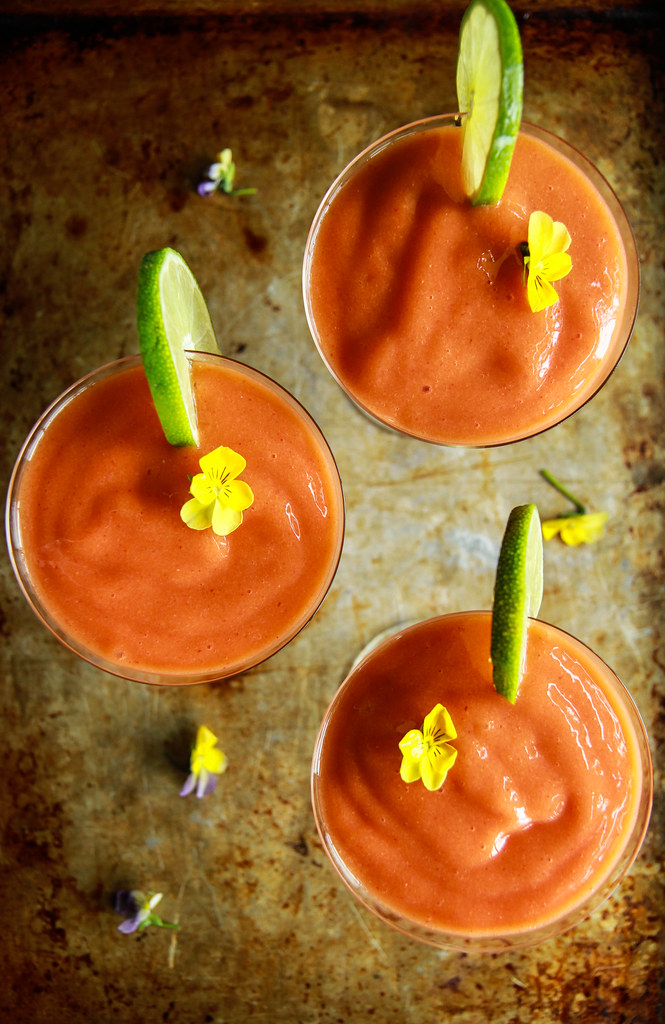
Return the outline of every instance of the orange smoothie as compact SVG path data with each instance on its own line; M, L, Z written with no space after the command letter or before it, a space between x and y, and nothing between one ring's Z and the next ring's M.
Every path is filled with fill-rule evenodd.
M475 446L504 444L541 432L575 411L599 389L615 366L629 338L637 308L639 275L631 229L614 194L592 165L560 139L525 124L518 137L505 193L498 205L473 208L464 195L461 177L461 133L450 116L428 119L390 134L351 163L329 190L312 225L305 258L303 284L308 323L322 357L342 387L362 409L381 422L410 435L441 444ZM560 300L545 311L531 312L527 299L520 245L527 240L529 215L539 209L565 224L571 235L572 272L555 286Z
M345 883L369 907L394 926L434 944L464 948L465 943L490 949L539 941L585 917L609 893L635 857L647 826L651 800L651 763L644 728L629 695L613 673L583 644L553 626L532 619L529 627L526 670L514 706L494 691L489 660L491 612L470 612L437 617L402 631L367 656L351 673L328 709L316 746L312 777L314 812L326 850ZM422 729L425 717L438 702L447 707L457 732L457 758L440 789L430 793L420 781L407 784L401 780L399 740L412 728Z
M218 679L254 666L289 641L315 612L333 579L341 552L344 521L343 496L335 463L323 436L303 408L275 383L248 367L215 355L192 358L192 376L200 434L200 447L172 447L165 440L138 356L118 362L72 388L34 430L17 464L8 499L8 534L16 572L34 608L56 635L78 653L113 673L147 682L180 683ZM244 514L243 524L227 537L189 529L180 518L180 507L189 499L189 478L200 471L198 459L223 444L247 459L243 478L254 491L254 503Z

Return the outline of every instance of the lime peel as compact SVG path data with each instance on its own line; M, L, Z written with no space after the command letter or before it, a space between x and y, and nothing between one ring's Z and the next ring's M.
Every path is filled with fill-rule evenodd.
M473 205L495 204L502 198L508 176L513 152L521 121L523 100L523 61L519 30L511 10L505 0L473 0L465 11L460 28L456 73L456 84L463 136L462 149L462 173L465 190Z
M220 353L206 304L197 282L182 256L170 247L145 254L139 272L137 302L137 325L140 351L151 395L167 441L174 445L196 445L198 441L195 403L191 385L188 351Z
M543 594L543 544L540 518L536 504L527 504L513 508L508 518L501 546L496 573L492 617L490 654L493 667L493 681L497 692L506 697L511 703L515 703L525 660L529 618L538 616Z

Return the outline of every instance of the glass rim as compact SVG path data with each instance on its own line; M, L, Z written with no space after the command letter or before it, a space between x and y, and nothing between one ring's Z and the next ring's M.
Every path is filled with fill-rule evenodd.
M637 751L640 757L642 786L635 813L635 819L627 841L615 864L587 897L558 916L533 927L517 930L484 932L438 929L407 918L375 895L346 866L326 828L318 793L321 753L328 725L357 670L366 662L382 652L401 636L442 619L491 616L491 611L474 609L467 611L443 613L382 632L378 642L371 641L359 654L331 699L321 720L313 750L310 775L310 798L318 835L324 851L337 875L353 897L377 918L404 935L428 945L451 952L497 953L532 947L559 936L585 921L612 895L625 877L638 856L648 829L653 801L653 764L647 731L638 707L628 688L609 665L583 641L561 627L541 619L534 620L577 645L601 667L612 688L612 697L621 707L634 732Z
M388 145L405 137L435 128L459 126L460 113L446 113L425 117L392 129L370 143L354 156L337 175L324 193L311 223L306 240L301 275L301 289L306 320L311 337L326 368L349 401L372 422L383 429L441 447L480 449L501 447L536 437L566 421L586 406L605 386L621 362L631 338L637 318L641 288L641 272L636 239L626 211L614 188L599 169L573 144L551 131L527 121L521 121L520 132L540 139L569 160L588 178L604 200L614 221L624 248L626 263L626 299L616 340L612 345L613 353L604 368L582 392L578 402L564 412L554 415L547 423L518 431L512 435L483 442L442 440L392 423L357 397L340 377L323 350L310 299L310 282L312 259L319 228L334 198L359 168L384 150Z
M262 664L291 642L310 622L322 604L332 584L341 560L346 524L345 498L340 474L334 454L318 423L300 401L270 376L255 368L222 354L187 351L189 360L221 361L270 390L289 405L311 432L330 472L330 476L337 493L339 517L333 557L319 589L306 609L281 636L252 655L216 669L169 672L162 670L150 671L117 664L80 642L63 627L40 598L33 585L23 552L20 523L20 486L24 468L52 420L75 398L97 382L142 364L141 355L134 354L111 361L86 374L70 385L46 407L32 426L20 448L10 475L5 504L5 535L10 564L23 596L38 619L61 644L83 660L111 675L134 682L168 686L185 686L213 682L239 675Z

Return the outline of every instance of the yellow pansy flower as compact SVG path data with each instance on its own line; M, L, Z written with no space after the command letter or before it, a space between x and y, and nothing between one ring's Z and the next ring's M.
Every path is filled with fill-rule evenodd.
M200 798L212 792L217 784L217 776L226 771L227 765L227 757L217 746L217 737L205 725L201 725L197 732L196 743L191 753L190 762L190 773L179 796L188 796L196 787L196 796Z
M571 258L566 251L571 243L571 237L563 223L554 220L547 214L541 211L535 211L530 215L528 229L528 251L524 256L524 266L527 273L527 296L532 311L538 312L555 303L559 297L551 282L559 280L568 274L572 267Z
M540 475L575 506L575 512L553 518L542 522L542 532L544 540L548 540L559 534L563 542L569 545L574 546L584 543L593 543L600 539L603 534L605 524L609 517L608 512L588 512L586 506L545 469L540 469Z
M604 531L604 526L610 515L606 512L594 512L596 513L576 514L566 517L562 517L544 521L542 523L543 538L547 541L558 533L562 541L568 545L574 546L584 543L593 543L600 539Z
M399 747L403 755L400 770L400 776L404 782L410 783L421 779L426 788L431 791L439 789L444 781L457 756L457 750L451 746L448 741L456 739L457 734L448 711L441 704L437 704L425 718L422 730L412 729L400 740Z
M243 457L228 447L221 446L199 460L202 472L192 478L190 490L193 497L182 506L180 516L190 529L201 530L212 527L214 533L220 536L226 536L235 530L243 522L243 511L250 507L254 500L253 492L247 483L235 479L245 470L246 462Z

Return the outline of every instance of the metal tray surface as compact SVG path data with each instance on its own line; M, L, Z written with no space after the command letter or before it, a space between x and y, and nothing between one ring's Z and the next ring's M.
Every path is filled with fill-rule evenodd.
M596 162L625 205L637 239L642 271L641 305L633 337L616 372L596 399L562 425L525 443L479 451L438 448L378 429L349 404L326 370L309 337L300 292L302 254L311 219L328 184L356 152L392 127L455 107L454 69L461 4L350 3L163 5L21 4L4 5L0 68L2 430L0 456L6 482L24 436L39 414L71 382L105 362L137 351L134 296L142 254L168 244L184 253L207 298L223 351L269 374L291 391L317 419L335 454L345 487L348 527L340 569L319 614L289 646L258 669L223 683L177 690L134 684L96 672L62 647L39 625L18 591L6 556L0 566L0 709L4 725L0 749L1 1018L19 1024L166 1022L232 1024L253 1020L298 1024L433 1024L655 1023L663 1019L663 696L664 313L663 24L659 8L641 4L517 4L525 61L525 119L561 134ZM548 518L563 504L538 474L546 466L591 505L611 513L605 537L595 546L546 545L543 617L580 637L609 663L632 691L650 735L656 775L654 812L644 848L618 892L590 919L559 939L508 956L440 952L399 935L356 905L331 870L317 837L309 797L310 758L321 716L355 654L376 632L401 621L459 609L490 607L497 552L509 508L533 500ZM200 722L217 732L230 764L215 793L202 800L179 798L190 743ZM120 887L163 891L162 916L180 929L121 936L110 899ZM200 198L195 189L203 170L223 146L233 147L240 183L257 187L256 196Z

